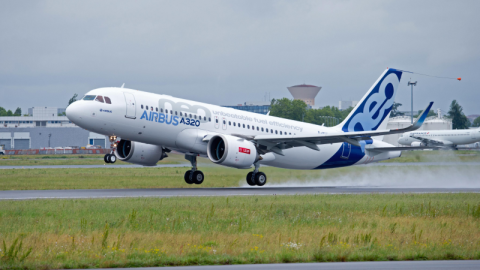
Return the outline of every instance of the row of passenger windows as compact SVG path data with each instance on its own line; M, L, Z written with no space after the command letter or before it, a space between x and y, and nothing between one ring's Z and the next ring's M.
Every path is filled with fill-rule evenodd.
M193 115L191 114L184 113L175 111L171 110L160 108L160 112L163 113L163 112L177 115L197 119L197 118L201 120L202 116ZM291 135L291 133L284 132L266 128L260 127L256 127L252 125L251 129L264 132L274 134L287 135ZM250 125L247 125L239 123L233 122L233 126L235 127L244 128L250 129L250 127ZM152 106L145 105L141 105L141 109L149 110L154 111L154 107ZM159 113L159 108L155 106L155 111ZM232 126L232 122L230 121L229 120L228 125ZM204 115L203 120L207 122L207 119ZM226 125L226 120L223 120L223 124ZM211 118L209 116L208 121L211 122ZM219 121L218 119L217 119L216 120L217 125Z
M202 118L202 116L200 116L184 113L176 111L174 113L172 109L170 111L166 109L160 108L160 112L163 113L164 111L168 114L169 113L173 115L174 114L178 116L183 116L196 119L202 120ZM144 105L141 105L141 109L144 109L149 110L154 111L154 107L148 106L147 104L144 108ZM158 112L159 112L159 108L157 107L155 107L155 111ZM207 119L204 115L203 117L203 121L207 121ZM211 118L209 116L208 121L211 122Z
M94 100L98 102L109 104L111 104L111 100L110 98L106 96L104 97L100 95L97 96L93 95L87 95L82 99L88 101Z
M276 130L266 128L257 126L256 127L252 125L251 128L251 129L268 133L269 131L271 134L290 135L292 134L290 133L284 132ZM228 121L228 125L231 126L233 125L235 127L250 129L250 125L247 124L247 125L239 123ZM226 120L223 120L223 124L226 125ZM216 123L218 123L218 119L216 119Z

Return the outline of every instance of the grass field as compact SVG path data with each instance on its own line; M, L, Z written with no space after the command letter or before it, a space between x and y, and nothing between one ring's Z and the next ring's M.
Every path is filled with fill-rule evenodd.
M28 166L51 165L101 165L105 164L103 159L104 155L100 155L14 155L0 156L0 166ZM165 159L158 162L158 164L172 164L189 163L184 159L183 155L173 154L169 154L169 157ZM113 164L108 164L108 166L123 165L131 165L131 163L123 162L117 159L117 162Z
M35 269L185 265L328 261L403 260L480 259L480 194L448 194L384 195L372 194L366 195L266 196L231 197L143 198L107 199L0 201L0 241L5 241L5 247L1 247L1 269Z
M103 155L9 155L5 156L0 156L0 166L19 166L42 165L100 165L104 164ZM480 162L480 151L404 151L400 158L393 159L383 162L467 162ZM179 164L184 163L188 164L183 155L170 153L168 158L158 162L158 164ZM199 158L199 163L205 164L211 162L207 159L203 158ZM109 166L131 164L119 161L114 164L109 164Z

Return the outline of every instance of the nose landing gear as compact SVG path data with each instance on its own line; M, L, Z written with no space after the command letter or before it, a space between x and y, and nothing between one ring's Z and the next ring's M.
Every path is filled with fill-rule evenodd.
M184 179L187 184L202 184L204 180L204 175L202 171L197 170L197 156L195 155L190 155L186 154L184 158L190 161L192 165L192 169L185 172Z
M265 173L261 172L259 172L259 168L260 166L257 161L257 163L254 164L255 168L253 172L249 172L247 175L246 180L248 185L249 184L251 186L256 186L254 185L261 186L265 185L267 181L267 177Z
M117 145L116 142L117 137L115 136L109 136L109 140L111 144L111 152L105 155L104 158L104 162L107 163L115 163L117 159L114 153L115 150Z

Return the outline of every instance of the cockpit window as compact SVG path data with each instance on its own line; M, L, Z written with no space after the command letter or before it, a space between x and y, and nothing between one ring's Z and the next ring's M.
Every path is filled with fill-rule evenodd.
M90 101L95 99L96 95L87 95L82 99L85 100Z
M103 103L104 103L104 101L103 97L99 95L99 96L96 97L95 101L97 101Z
M110 98L105 96L104 99L105 99L105 103L110 104L111 104L111 102Z

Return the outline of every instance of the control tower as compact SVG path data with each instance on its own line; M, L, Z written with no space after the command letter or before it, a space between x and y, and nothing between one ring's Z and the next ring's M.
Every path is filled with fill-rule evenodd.
M320 92L321 87L316 86L312 85L301 84L303 85L299 85L288 87L287 88L294 98L294 99L298 100L302 100L310 107L314 106L315 104L315 99L316 95Z

